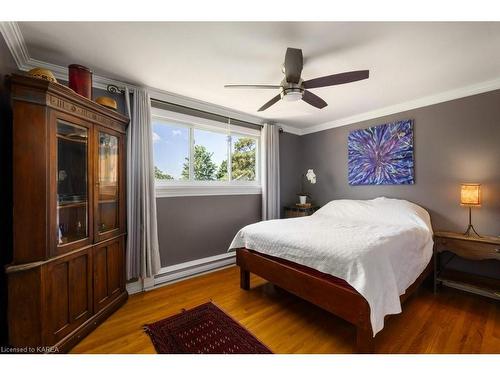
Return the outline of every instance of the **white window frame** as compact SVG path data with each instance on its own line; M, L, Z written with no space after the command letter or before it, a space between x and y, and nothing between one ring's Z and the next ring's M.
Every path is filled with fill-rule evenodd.
M224 134L227 136L246 136L255 138L256 142L256 181L239 181L231 180L231 172L230 167L231 163L228 163L228 181L198 181L192 180L193 172L193 165L190 161L190 181L171 180L163 181L155 180L155 185L156 197L206 196L207 195L237 195L258 194L262 194L261 181L261 134L259 130L252 129L220 122L152 107L152 119L158 121L162 121L189 128L189 157L191 162L194 145L194 129L205 130ZM231 140L228 143L228 156L230 155L232 147Z

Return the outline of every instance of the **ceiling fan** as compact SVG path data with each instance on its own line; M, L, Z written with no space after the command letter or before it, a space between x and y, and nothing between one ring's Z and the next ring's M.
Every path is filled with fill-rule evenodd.
M267 89L280 89L280 93L263 105L258 111L263 111L279 101L281 99L288 101L296 101L302 99L307 103L317 108L321 109L327 106L326 102L318 96L307 90L310 89L330 86L348 83L369 78L369 70L363 70L340 73L303 81L301 77L301 73L303 68L303 55L301 49L291 48L287 48L283 65L282 70L285 76L280 85L242 84L228 84L223 87L228 88L244 88Z

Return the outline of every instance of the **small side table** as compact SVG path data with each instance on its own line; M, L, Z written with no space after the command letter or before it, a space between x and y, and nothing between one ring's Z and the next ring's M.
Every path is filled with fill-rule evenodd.
M470 237L462 234L450 232L434 232L434 289L435 293L439 284L500 300L500 237ZM468 266L464 268L464 264Z
M301 207L295 205L291 205L289 206L285 206L284 208L285 218L290 218L308 216L312 215L312 214L321 207L317 206L312 206L307 208Z

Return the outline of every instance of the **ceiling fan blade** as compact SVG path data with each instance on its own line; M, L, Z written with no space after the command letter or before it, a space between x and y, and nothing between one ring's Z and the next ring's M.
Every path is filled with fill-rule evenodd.
M348 83L365 79L369 78L369 70L362 70L358 71L354 71L336 74L331 75L317 78L309 80L303 82L304 88L309 89L336 85Z
M249 89L280 89L281 87L280 85L276 85L258 84L227 84L223 86L226 88Z
M301 73L303 68L303 58L302 49L288 48L287 49L285 56L284 66L286 81L290 83L299 83L301 77Z
M277 102L281 99L281 95L279 93L278 95L274 97L266 103L260 108L257 110L260 112L265 110Z
M316 95L306 90L305 90L303 95L302 100L311 105L319 109L321 109L327 106L328 105L323 99Z

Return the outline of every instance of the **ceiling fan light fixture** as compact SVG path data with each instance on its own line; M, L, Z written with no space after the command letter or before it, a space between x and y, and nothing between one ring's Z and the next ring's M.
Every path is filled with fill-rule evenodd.
M302 99L303 93L304 90L299 88L289 88L291 89L286 89L282 91L281 96L282 99L289 102L294 101L298 101Z

